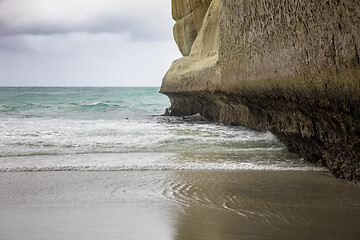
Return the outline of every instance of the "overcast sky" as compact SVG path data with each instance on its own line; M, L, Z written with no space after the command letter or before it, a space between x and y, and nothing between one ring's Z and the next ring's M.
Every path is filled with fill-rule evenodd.
M181 57L172 36L172 27L174 23L171 17L171 0L0 0L0 86L160 86L162 78L174 59Z

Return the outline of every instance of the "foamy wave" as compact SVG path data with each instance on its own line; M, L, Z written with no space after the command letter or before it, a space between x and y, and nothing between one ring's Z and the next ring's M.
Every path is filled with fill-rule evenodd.
M166 164L144 165L134 165L112 166L95 166L89 165L67 166L59 166L29 167L18 167L0 168L0 172L30 172L53 171L171 171L194 170L234 170L232 171L241 170L268 171L324 171L325 169L321 167L309 166L292 166L270 165L262 165L250 163L229 164L223 163L193 164L195 163L188 164Z
M0 157L13 156L54 155L98 153L154 152L193 152L197 151L204 152L213 152L264 151L276 151L284 149L284 145L279 142L272 133L263 133L240 127L218 126L214 124L200 125L194 125L163 123L158 123L156 119L151 119L145 122L122 120L80 120L58 119L38 119L30 121L26 119L10 119L3 123L4 127L0 129L0 145L4 146L0 151Z
M84 108L88 108L99 107L103 108L110 107L120 107L120 105L112 103L98 102L92 102L94 103L80 105L79 107Z
M0 157L21 157L44 156L65 156L71 154L116 154L139 153L145 153L146 147L141 148L137 149L132 149L131 147L116 149L115 150L116 146L106 146L109 148L99 149L91 149L91 147L82 149L77 151L73 151L70 149L74 146L64 146L64 150L59 151L58 149L42 150L44 149L39 150L35 149L32 151L26 151L8 152L0 153ZM215 147L213 148L200 149L196 152L205 154L210 151L222 150L217 152L223 154L230 153L267 153L285 151L287 147L279 147L257 148L243 148L235 149L229 148L219 149ZM156 152L148 150L149 153L166 153L168 149L164 148L158 148ZM172 149L173 153L186 153L182 147L177 149ZM5 145L0 143L0 148L5 147ZM34 145L33 147L43 148L42 146L38 146ZM52 147L49 143L46 147ZM65 149L69 147L69 150Z

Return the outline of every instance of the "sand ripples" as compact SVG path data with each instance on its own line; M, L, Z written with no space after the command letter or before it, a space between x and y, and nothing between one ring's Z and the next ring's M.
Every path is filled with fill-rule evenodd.
M206 171L187 171L172 173L170 178L162 175L158 178L151 180L145 179L139 184L135 185L131 183L120 183L108 186L113 196L123 197L125 195L130 198L146 201L154 198L172 202L179 206L186 214L191 215L196 214L193 208L202 209L210 209L217 211L225 211L229 214L234 214L245 219L245 221L263 225L281 231L285 231L290 228L300 228L311 230L311 228L306 221L306 217L294 206L285 207L272 199L257 199L257 195L261 190L248 187L244 188L235 186L240 182L226 182L226 179L218 178L216 171L212 172ZM282 199L277 200L282 202Z

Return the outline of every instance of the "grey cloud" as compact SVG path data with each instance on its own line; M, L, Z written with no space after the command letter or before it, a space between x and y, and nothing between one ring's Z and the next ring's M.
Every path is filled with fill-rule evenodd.
M109 12L110 7L94 14L92 9L88 9L88 12L82 13L85 20L77 21L75 17L72 20L65 12L61 12L58 17L53 19L49 16L44 17L39 13L30 9L27 15L18 19L14 17L22 14L22 11L15 9L16 5L12 6L10 13L19 11L18 15L16 14L7 14L1 11L1 1L0 4L0 37L15 35L43 35L62 34L74 32L105 33L129 33L133 40L141 40L148 41L165 39L169 39L171 28L173 23L168 9L156 9L157 5L155 4L153 9L143 9L149 7L149 1L142 1L139 0L131 2L131 6L123 7L118 4ZM138 8L141 2L146 2L143 8ZM122 4L129 4L131 1L126 1ZM130 12L131 9L135 9L135 12ZM116 8L120 8L117 13ZM23 17L25 20L20 21ZM35 0L27 0L31 2ZM130 11L126 11L129 7ZM159 0L156 3L164 0ZM113 3L111 0L109 4Z
M99 48L106 48L110 45L115 48L118 44L131 43L129 34L124 33L120 34L96 33L77 32L75 33L49 34L50 35L33 35L29 34L21 35L15 35L3 37L0 38L0 50L3 52L36 52L40 53L53 52L62 52L71 51L82 48L89 48L85 51L91 51L94 47Z
M146 23L146 21L141 19L123 19L106 18L80 25L69 26L55 23L42 23L34 25L18 27L19 28L10 28L4 23L0 23L0 37L19 35L44 35L63 34L75 32L102 33L129 33L134 41L140 40L150 41L154 40L157 41L163 39L169 39L169 33L171 30L171 26L169 23L169 28L165 28L159 22L152 22Z
M173 21L171 17L170 0L0 0L0 66L0 86L91 86L159 86L163 76L173 60L181 56L172 37L172 31Z

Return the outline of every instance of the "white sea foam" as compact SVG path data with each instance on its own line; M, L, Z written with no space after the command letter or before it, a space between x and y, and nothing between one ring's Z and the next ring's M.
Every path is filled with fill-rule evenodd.
M143 166L139 166L135 165L131 166L63 166L41 167L28 167L6 168L0 169L0 172L29 172L52 171L157 171L196 170L261 170L284 171L326 171L322 168L312 167L284 167L273 165L263 166L259 166L252 164L247 164L243 166L226 166L222 165L218 166L214 165L210 166L201 165L203 166L185 165L165 165Z
M282 171L286 170L299 171L323 171L324 169L310 165L301 160L295 159L291 161L262 161L256 157L242 161L238 159L231 161L231 156L218 154L219 155L187 154L161 153L121 153L119 154L87 154L75 155L53 156L36 156L14 157L4 157L0 158L0 172L17 172L40 171L154 171L177 170L273 170Z
M285 148L271 133L262 133L239 127L218 126L214 124L205 124L201 125L187 124L159 123L159 119L149 119L145 121L117 120L82 120L60 119L10 119L3 122L4 127L0 129L0 143L3 147L0 151L0 157L15 156L81 154L88 153L115 153L138 152L163 152L212 151L228 152L237 151L271 151Z
M230 170L251 169L255 170L312 169L312 167L303 163L298 157L289 153L284 145L270 132L259 132L244 127L226 126L201 121L201 117L159 117L169 103L165 96L158 94L158 89L150 88L139 89L135 88L126 89L122 88L93 89L81 88L30 88L8 89L0 88L0 102L12 110L0 109L0 171L48 171L105 170L186 170L209 169Z

